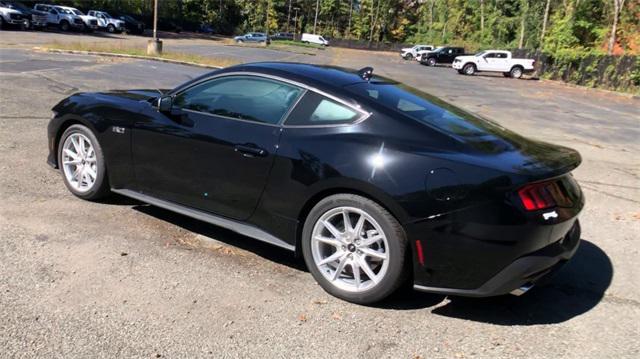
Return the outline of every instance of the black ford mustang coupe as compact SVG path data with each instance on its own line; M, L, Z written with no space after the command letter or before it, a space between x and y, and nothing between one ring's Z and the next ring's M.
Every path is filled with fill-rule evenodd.
M56 105L48 128L49 164L60 169L66 187L79 198L94 200L113 192L226 228L302 255L313 276L328 293L355 303L371 303L383 299L409 279L417 290L462 296L488 296L524 292L570 259L578 247L581 231L577 217L584 205L583 194L570 172L582 162L579 154L574 150L524 138L496 124L459 109L432 96L386 78L374 76L370 67L359 71L292 63L253 63L213 71L169 91L138 90L75 94Z

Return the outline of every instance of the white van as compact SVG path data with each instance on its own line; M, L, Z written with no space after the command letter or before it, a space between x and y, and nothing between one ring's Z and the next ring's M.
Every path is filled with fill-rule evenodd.
M312 43L321 45L325 46L329 46L329 41L325 39L320 35L305 33L303 33L302 36L301 41L304 43Z

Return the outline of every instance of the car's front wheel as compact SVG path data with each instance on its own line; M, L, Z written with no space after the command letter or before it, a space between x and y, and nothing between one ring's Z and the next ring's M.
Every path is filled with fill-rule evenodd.
M466 75L474 75L476 71L476 68L474 64L466 64L463 68L463 73Z
M116 31L116 29L114 25L113 24L109 24L107 27L107 32L111 33L115 33Z
M65 130L60 139L58 149L58 163L66 186L75 196L88 200L95 200L103 197L110 193L104 158L101 147L92 131L85 126L77 124L71 126Z
M375 202L361 196L350 194L336 194L328 197L319 202L310 212L305 222L302 240L302 251L308 268L316 280L328 293L348 301L361 304L370 304L383 299L395 291L405 279L405 266L406 236L399 222L385 209Z
M434 58L429 58L427 61L427 63L428 65L434 67L432 66L436 66L436 59Z

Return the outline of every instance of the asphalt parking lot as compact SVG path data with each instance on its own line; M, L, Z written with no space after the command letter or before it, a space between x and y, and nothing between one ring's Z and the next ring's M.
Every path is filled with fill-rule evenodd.
M274 60L311 62L353 67L373 66L377 72L434 94L468 110L477 112L525 135L579 149L585 162L574 172L587 197L587 207L582 214L583 242L575 257L548 286L535 289L524 296L475 299L436 296L404 290L376 307L356 306L329 296L317 285L301 263L282 250L179 215L116 196L102 204L78 200L66 190L58 173L46 166L46 127L52 105L74 92L129 88L170 88L208 70L149 61L34 52L29 48L60 38L77 38L73 35L3 32L0 37L0 357L314 357L465 358L566 357L570 358L637 357L640 353L640 294L638 241L640 232L640 100L606 92L574 88L548 81L512 80L490 75L465 77L448 68L429 68L401 60L399 56L329 48L313 56L263 49L226 46L203 40L169 40L165 45L191 52L248 61ZM94 37L101 41L145 41L140 39Z

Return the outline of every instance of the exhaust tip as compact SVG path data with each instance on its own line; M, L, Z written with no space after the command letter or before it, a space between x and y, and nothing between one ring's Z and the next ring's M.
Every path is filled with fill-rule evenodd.
M528 283L510 292L510 294L517 296L520 296L524 294L530 290L535 285L532 283Z

